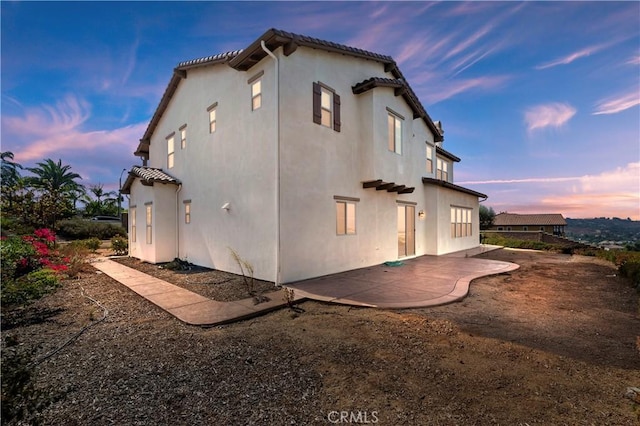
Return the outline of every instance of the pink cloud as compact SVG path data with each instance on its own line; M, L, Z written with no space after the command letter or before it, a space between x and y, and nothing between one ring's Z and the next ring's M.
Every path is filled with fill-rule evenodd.
M535 69L541 70L561 65L566 65L571 63L580 58L585 57L598 52L611 44L607 43L605 44L600 44L584 48L560 58L554 60L548 63L536 66Z
M82 129L90 115L90 105L85 101L72 96L68 96L53 106L46 105L39 108L28 109L23 116L2 116L3 128L3 149L14 152L16 161L26 166L47 158L61 159L82 176L84 181L91 180L92 175L104 175L112 172L116 164L128 164L135 161L132 153L140 137L146 129L147 122L106 130L86 130Z
M565 103L552 103L548 104L538 105L530 108L525 111L525 121L529 131L547 127L561 127L575 115L576 111L577 110L570 105Z
M596 110L592 115L614 114L636 106L640 104L640 97L637 89L627 94L619 96L615 98L601 101L596 105Z
M487 185L481 190L489 195L488 205L492 206L496 211L508 211L516 213L560 213L570 217L619 217L640 220L640 194L638 190L640 183L640 161L594 175L566 177L552 177L513 179L505 179L459 182L460 185Z
M487 90L499 87L506 83L511 78L508 76L487 76L469 79L463 79L445 82L445 81L440 82L439 87L430 87L437 90L426 93L425 97L428 103L436 103L450 98L467 91L476 90Z

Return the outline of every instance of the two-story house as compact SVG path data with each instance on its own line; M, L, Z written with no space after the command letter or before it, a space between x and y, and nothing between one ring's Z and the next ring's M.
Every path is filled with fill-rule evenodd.
M226 271L239 272L230 253L230 247L253 265L256 278L285 283L426 254L438 255L476 247L479 241L478 199L486 195L453 184L454 166L461 159L442 148L443 132L439 122L433 122L391 57L272 28L244 49L181 63L175 68L167 88L135 153L144 163L132 168L122 190L130 195L129 232L130 255L154 263L169 261L177 257L196 264Z

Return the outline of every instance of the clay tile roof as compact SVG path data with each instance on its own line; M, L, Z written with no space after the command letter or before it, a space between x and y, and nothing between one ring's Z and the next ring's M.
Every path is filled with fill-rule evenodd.
M402 95L405 100L413 110L414 115L413 119L422 118L434 135L434 140L438 142L443 140L442 134L432 120L419 100L417 96L408 83L402 78L393 79L378 77L372 77L352 86L352 92L355 94L360 94L377 87L390 87L395 89L396 95ZM460 161L460 159L450 154L453 161Z
M241 49L239 50L231 51L218 54L190 60L181 62L178 64L177 69L186 69L194 67L199 66L209 65L217 63L223 63L228 61L234 58L238 55L244 50Z
M141 166L134 166L131 170L122 188L122 193L126 194L130 193L130 188L136 178L140 178L144 185L153 185L154 183L171 184L179 185L180 181L166 173L161 169Z
M562 214L523 214L501 213L495 216L494 222L494 226L566 226L567 224Z

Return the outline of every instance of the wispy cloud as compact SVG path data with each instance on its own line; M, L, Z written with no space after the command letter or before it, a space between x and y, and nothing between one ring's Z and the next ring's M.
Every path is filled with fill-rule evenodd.
M500 87L510 80L510 76L503 75L501 76L487 76L468 79L461 79L450 81L441 82L436 89L432 89L424 95L427 102L433 104L453 97L464 92L475 90L488 90Z
M610 99L600 101L596 106L596 110L592 115L613 114L618 113L638 105L640 104L640 92L636 89L627 94L621 95L617 97Z
M608 44L600 44L584 48L560 58L554 60L550 62L536 66L535 69L540 70L555 67L561 65L566 65L571 63L578 59L591 55L599 51L608 46Z
M539 129L547 127L561 127L571 119L576 113L576 109L570 105L565 103L551 103L531 107L525 111L525 121L530 132L536 129Z
M127 165L135 160L132 155L136 142L145 130L147 123L145 122L107 130L87 130L83 129L90 116L90 106L87 102L70 94L54 105L46 105L28 110L21 116L2 116L3 142L3 150L13 151L17 162L28 165L47 158L62 158L64 163L72 164L73 168L86 180L91 178L91 172L107 173L118 168L117 164Z
M625 64L630 65L640 65L640 55L636 55L632 57L627 61L626 60Z

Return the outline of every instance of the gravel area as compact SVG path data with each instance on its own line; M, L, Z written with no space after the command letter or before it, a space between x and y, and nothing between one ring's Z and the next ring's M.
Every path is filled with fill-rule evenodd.
M224 302L239 300L255 296L249 293L246 281L251 282L256 296L277 290L273 282L258 280L252 280L248 277L202 267L191 265L185 270L175 270L167 269L167 264L154 265L131 257L114 257L112 260L191 291L211 299Z
M15 359L14 352L31 354L32 360L39 361L87 326L92 326L66 346L33 368L33 404L27 404L27 424L63 425L205 425L216 424L302 425L325 424L364 423L387 425L591 424L606 425L638 425L640 406L624 396L627 387L640 385L640 354L637 342L640 327L638 293L610 267L589 259L553 254L504 250L484 256L521 264L519 271L474 280L469 297L459 303L435 308L393 311L335 305L308 301L301 304L302 312L284 309L253 319L220 327L202 328L184 324L105 275L94 272L83 273L80 279L66 281L60 290L24 309L2 309L3 383L7 380L4 369ZM109 311L102 322L104 312L89 296ZM3 396L3 410L12 402Z

